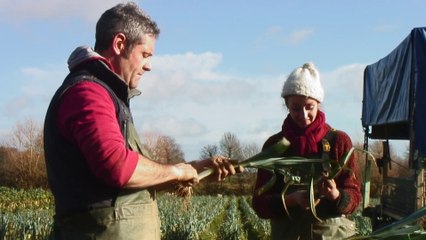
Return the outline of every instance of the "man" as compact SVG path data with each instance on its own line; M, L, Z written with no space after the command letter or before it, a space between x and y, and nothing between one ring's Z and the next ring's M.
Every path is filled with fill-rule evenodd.
M53 239L160 239L160 224L156 200L156 190L178 183L188 186L198 181L197 172L207 167L214 167L219 181L229 174L235 174L235 170L227 159L221 157L185 164L165 165L152 161L143 150L135 129L129 106L129 99L140 93L136 89L143 72L151 70L151 58L154 53L155 43L160 31L155 22L134 3L119 4L103 13L96 26L96 37L95 50L85 47L79 47L71 55L68 61L70 72L53 97L46 115L44 130L45 153L49 184L55 199L55 213L54 230L52 235Z

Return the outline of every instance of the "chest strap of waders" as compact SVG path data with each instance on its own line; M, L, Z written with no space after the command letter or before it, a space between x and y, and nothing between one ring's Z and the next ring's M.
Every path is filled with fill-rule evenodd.
M336 131L335 129L331 128L327 133L325 137L322 140L322 159L324 160L323 165L323 171L324 169L327 173L331 168L330 157L330 153L332 146L334 146L335 135Z

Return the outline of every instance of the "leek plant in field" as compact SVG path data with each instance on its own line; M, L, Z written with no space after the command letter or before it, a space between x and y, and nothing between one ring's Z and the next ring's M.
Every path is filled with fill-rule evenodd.
M295 156L283 157L279 157L290 147L290 143L287 139L283 138L275 144L270 147L265 149L254 156L240 162L236 167L264 169L271 172L272 176L270 180L258 190L255 194L260 195L269 190L276 182L278 173L284 175L284 187L281 193L283 197L290 185L297 185L306 186L309 190L310 209L313 216L319 221L323 221L317 217L315 207L317 202L315 198L315 187L317 182L323 178L333 179L343 170L352 171L345 165L355 151L362 151L367 153L374 159L372 155L364 150L353 147L337 161L327 158L313 159ZM199 174L199 181L213 173L214 169L207 169Z

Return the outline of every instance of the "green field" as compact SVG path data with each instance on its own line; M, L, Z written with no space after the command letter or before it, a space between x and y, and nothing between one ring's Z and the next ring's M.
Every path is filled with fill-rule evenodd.
M210 239L237 240L268 239L270 226L268 221L258 218L250 206L250 196L224 196L220 197L206 196L192 196L191 201L170 195L163 194L158 197L158 202L162 224L162 239L172 240ZM53 199L50 192L38 189L32 190L17 190L0 187L0 239L8 239L12 240L23 239L47 239L52 226L53 208ZM369 221L358 212L352 215L359 227L360 235L364 235L370 232Z

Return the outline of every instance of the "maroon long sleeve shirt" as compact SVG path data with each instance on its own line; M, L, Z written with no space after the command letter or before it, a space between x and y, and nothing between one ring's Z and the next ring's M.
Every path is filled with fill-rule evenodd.
M109 185L115 187L122 187L128 182L136 167L138 160L138 153L126 148L125 141L121 133L117 119L113 100L105 88L95 82L84 81L75 85L65 92L60 102L56 117L58 129L65 138L79 148L83 154L91 170L96 176Z

